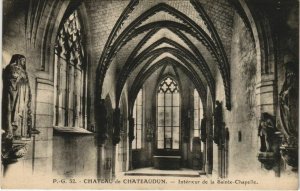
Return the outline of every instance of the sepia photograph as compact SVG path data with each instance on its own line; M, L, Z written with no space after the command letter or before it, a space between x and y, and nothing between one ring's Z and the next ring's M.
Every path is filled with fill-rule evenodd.
M1 189L15 189L149 190L298 190L299 100L299 0L2 0L2 21L1 98Z

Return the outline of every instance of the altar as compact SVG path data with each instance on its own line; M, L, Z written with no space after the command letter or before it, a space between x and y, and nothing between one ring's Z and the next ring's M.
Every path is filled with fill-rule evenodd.
M181 156L166 156L168 155L160 156L157 155L152 157L154 157L154 167L155 169L168 170L175 170L180 169Z

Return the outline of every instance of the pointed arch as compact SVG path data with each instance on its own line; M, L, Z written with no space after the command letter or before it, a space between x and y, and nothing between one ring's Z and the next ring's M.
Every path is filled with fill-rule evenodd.
M149 69L145 70L141 70L140 72L135 79L133 84L129 92L129 107L130 111L129 111L131 114L133 100L134 101L135 100L139 89L141 88L145 81L149 78L151 74L163 66L169 64L174 66L182 70L187 76L194 84L200 95L203 103L204 103L204 108L206 108L205 102L206 96L207 94L206 89L201 80L197 74L188 62L185 62L185 64L180 63L172 58L168 57L160 60L156 63L152 65Z
M188 39L180 31L176 31L177 34L181 35L180 38L182 38L193 51L194 52L191 52L181 45L174 41L168 38L164 37L158 40L151 45L142 52L141 51L140 55L154 49L158 46L164 43L166 43L170 45L183 52L190 58L194 58L195 63L198 63L199 60L199 67L203 74L206 78L207 82L210 83L212 90L214 89L215 80L214 79L208 65L203 57L195 45ZM138 52L134 50L128 58L124 65L125 70L127 69L127 65L130 69L130 64L134 64L132 61L135 56ZM142 43L137 45L137 50L141 48L143 43L147 43L143 41L140 42ZM124 75L123 76L121 72L121 76L120 81L122 82ZM117 90L120 88L122 91L122 83L121 86L117 86ZM126 79L126 74L125 77Z
M192 20L188 17L179 11L172 7L164 3L161 3L151 8L145 12L136 19L128 26L124 30L118 37L115 41L110 50L108 54L104 59L100 61L97 73L102 74L96 80L96 85L97 85L96 89L99 89L101 96L101 91L104 78L106 72L109 66L112 59L119 49L128 41L132 39L131 34L135 32L140 24L148 18L156 13L160 11L164 11L176 17L186 24L181 24L190 32L200 40L210 51L218 61L219 67L221 69L221 73L226 91L226 90L230 92L230 88L229 83L230 79L227 77L225 68L230 67L224 63L219 53L222 51L218 49L213 41L205 31ZM144 28L150 24L146 24L148 25L141 26L139 29ZM155 22L160 23L161 22ZM228 93L225 94L228 95Z
M131 35L130 39L151 29L157 29L166 28L172 30L177 30L185 32L189 34L197 39L201 42L202 41L202 37L198 33L194 33L190 28L183 24L178 23L171 21L156 21L158 22L151 23L144 25L137 29L136 30L135 32L131 33ZM221 75L223 80L225 95L228 97L225 99L231 99L229 98L230 94L227 92L230 92L230 90L226 84L230 83L230 81L222 77L225 76L225 72L224 70L220 70ZM208 46L204 44L204 46L208 47L208 50L208 51L212 53L213 58L218 59L216 54L214 54L215 52L211 49L209 49L209 46ZM217 62L219 68L222 68L222 66L220 66L220 62ZM123 41L123 43L127 44L127 41ZM214 93L214 90L210 92ZM105 77L103 76L102 76L103 78Z
M138 64L142 62L148 58L153 55L157 56L164 53L169 53L173 55L177 58L182 62L184 63L186 62L190 62L194 65L198 67L202 73L206 72L201 69L201 68L197 63L197 59L193 58L193 56L189 55L187 52L173 48L167 47L163 47L165 48L159 48L152 51L148 50L146 50L138 56L131 62L133 66L130 66L130 68L126 70L127 69L122 70L121 75L122 73L122 79L118 80L118 86L119 91L116 97L118 100L119 98L118 96L122 90L124 85L127 78L130 74L133 68L135 68ZM214 81L212 82L208 80L210 79L206 79L207 82L210 89L211 89L213 100L215 99ZM150 60L144 65L148 65L152 62L148 62L154 60Z

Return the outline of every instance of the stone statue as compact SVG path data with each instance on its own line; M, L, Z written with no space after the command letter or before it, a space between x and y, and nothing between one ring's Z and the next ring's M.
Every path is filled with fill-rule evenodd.
M131 116L128 117L129 125L129 133L128 134L130 144L135 138L134 133L134 118Z
M31 105L31 94L28 76L26 70L26 58L22 55L16 54L12 56L11 61L3 71L3 89L2 112L2 130L4 130L4 137L9 139L11 138L15 139L19 139L22 137L26 137L30 135L30 131L32 126Z
M293 62L289 62L285 64L286 72L285 76L285 80L280 93L279 96L279 103L280 117L281 125L288 139L289 140L287 140L289 144L294 144L290 142L297 142L295 143L297 146L298 142L297 140L298 139L294 138L298 136L298 82L298 78L296 74L298 70L295 63ZM295 139L296 140L291 140L291 139Z
M275 123L273 118L274 117L267 113L262 113L261 119L259 124L258 133L259 137L260 135L261 145L260 151L263 152L274 152L273 146L274 147L275 145L275 138L276 140L275 133L277 130L276 131Z
M204 142L205 142L207 137L206 132L206 118L203 114L203 117L201 121L201 131L200 129L201 135L201 141Z
M214 114L214 138L213 138L215 143L216 143L218 146L220 141L220 137L222 126L223 120L222 107L222 103L220 101L216 101L216 106Z

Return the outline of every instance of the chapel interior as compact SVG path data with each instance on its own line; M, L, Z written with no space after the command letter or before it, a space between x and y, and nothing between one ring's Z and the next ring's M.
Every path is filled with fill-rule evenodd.
M298 175L298 151L299 47L299 1L293 0L87 0L3 0L2 69L2 175L6 177L13 176L16 169L24 175L55 175L63 177L83 176L111 179L119 176L148 175L178 172L183 176L187 175L225 178L258 174L273 178L288 177L295 180Z

